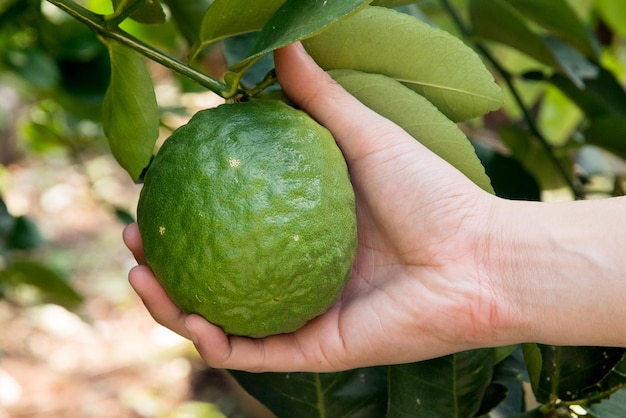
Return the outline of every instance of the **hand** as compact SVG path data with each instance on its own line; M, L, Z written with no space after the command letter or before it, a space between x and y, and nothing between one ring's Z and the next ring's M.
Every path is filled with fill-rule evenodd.
M499 200L478 188L453 167L433 154L395 124L373 112L347 93L314 63L298 43L275 52L276 71L282 88L293 101L332 132L347 161L356 196L359 242L352 276L340 300L326 313L316 318L294 333L255 339L225 335L220 328L195 315L186 316L171 302L145 263L138 228L133 224L125 230L124 238L140 265L131 270L128 278L156 321L193 341L205 361L212 367L258 371L333 371L373 365L403 363L431 358L488 344L509 343L498 332L510 322L512 302L507 300L482 266L482 262L489 249L489 218Z

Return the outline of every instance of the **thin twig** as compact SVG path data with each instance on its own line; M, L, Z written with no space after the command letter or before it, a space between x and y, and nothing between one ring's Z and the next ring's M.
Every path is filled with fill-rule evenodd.
M111 27L109 22L105 20L104 16L94 13L88 10L71 0L46 0L56 6L92 29L101 37L114 40L131 48L152 60L159 63L184 76L215 93L225 98L227 98L238 92L235 89L231 89L225 84L201 72L149 45L129 34L118 27Z

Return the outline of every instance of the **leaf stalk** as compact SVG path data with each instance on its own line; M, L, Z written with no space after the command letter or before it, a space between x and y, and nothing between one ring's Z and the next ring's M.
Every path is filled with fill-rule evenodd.
M138 52L148 58L184 76L224 98L228 98L237 93L237 88L231 88L227 85L189 66L185 63L149 45L114 25L118 18L109 18L109 21L102 15L94 13L83 7L72 0L46 0L49 2L92 29L102 38L114 40Z
M108 28L116 28L127 18L140 7L144 4L146 0L125 0L120 3L116 9L112 14L105 16L105 20Z

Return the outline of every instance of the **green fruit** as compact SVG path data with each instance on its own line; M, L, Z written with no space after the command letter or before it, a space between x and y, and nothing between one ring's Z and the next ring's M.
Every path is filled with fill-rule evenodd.
M175 131L158 152L146 174L138 206L138 222L148 263L172 300L187 313L198 313L230 334L258 337L294 331L311 319L327 310L339 296L350 275L356 249L356 221L353 192L344 159L331 134L303 112L278 101L262 101L223 105L197 113L186 125Z

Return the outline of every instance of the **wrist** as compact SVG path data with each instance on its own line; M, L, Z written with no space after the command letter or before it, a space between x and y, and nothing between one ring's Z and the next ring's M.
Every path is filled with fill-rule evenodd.
M625 318L626 310L619 297L626 289L623 273L626 269L626 262L621 251L626 234L619 224L625 200L548 203L509 201L499 199L494 208L487 240L489 244L482 263L486 268L487 275L498 295L500 318L498 325L499 336L507 343L534 342L558 345L626 345L623 331L611 327L617 319Z

